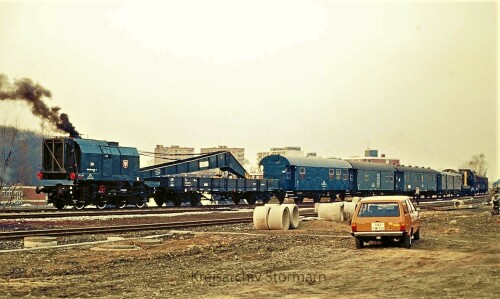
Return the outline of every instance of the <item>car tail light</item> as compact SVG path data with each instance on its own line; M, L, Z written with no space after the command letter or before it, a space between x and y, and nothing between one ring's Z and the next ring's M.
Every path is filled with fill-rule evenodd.
M404 222L400 223L400 231L406 231L406 226Z
M42 172L38 172L37 174L37 178L40 180L44 179L43 178L43 173Z
M72 172L69 174L69 178L72 180L75 180L76 178L76 173Z
M357 228L356 223L351 223L351 226L352 232L356 232L357 230Z

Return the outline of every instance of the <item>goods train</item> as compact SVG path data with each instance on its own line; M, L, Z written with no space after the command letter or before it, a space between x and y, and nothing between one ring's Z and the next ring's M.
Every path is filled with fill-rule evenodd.
M118 142L113 142L67 137L43 139L42 170L37 174L41 182L36 191L48 194L48 202L60 209L70 205L77 209L82 209L87 205L95 205L99 210L111 204L120 209L130 204L142 208L151 197L159 207L169 202L178 207L184 201L196 206L204 196L229 199L236 203L243 199L252 204L259 200L266 202L275 197L281 202L288 196L301 203L305 197L311 198L316 202L325 197L344 199L347 195L358 196L393 194L415 195L418 187L418 197L473 195L487 192L488 183L487 178L479 176L469 169L437 171L429 168L411 167L359 162L349 162L337 159L303 158L272 155L264 158L259 162L263 169L264 179L251 179L238 161L228 152L217 152L140 169L139 153L136 148L119 146ZM202 176L199 171L219 169L228 173L228 177L221 178Z

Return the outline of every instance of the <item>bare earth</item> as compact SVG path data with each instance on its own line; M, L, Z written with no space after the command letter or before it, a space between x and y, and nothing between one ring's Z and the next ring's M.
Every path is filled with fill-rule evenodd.
M177 234L162 237L159 244L146 243L140 240L125 240L115 244L135 244L142 249L134 251L98 251L90 250L94 245L4 253L0 253L0 297L95 297L118 298L209 297L268 297L275 296L295 298L313 297L386 298L439 297L500 298L500 224L498 216L491 216L488 206L473 210L443 211L426 211L421 213L423 224L421 240L415 241L411 250L374 243L360 251L355 249L349 225L322 221L303 222L297 230L285 232L268 231L258 232L249 224L198 229L195 234Z

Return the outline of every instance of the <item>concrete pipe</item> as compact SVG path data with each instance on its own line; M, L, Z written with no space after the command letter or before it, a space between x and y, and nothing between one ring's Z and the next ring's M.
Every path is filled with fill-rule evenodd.
M333 203L329 203L321 204L318 208L318 217L326 220L333 221L341 222L344 220L343 213L344 203L342 202L337 202Z
M348 202L344 202L344 208L343 206L344 212L343 211L344 217L344 219L351 220L354 214L357 204L358 203Z
M269 229L268 224L268 218L270 210L272 206L259 206L254 209L253 218L253 222L255 229L260 230L267 230Z
M288 230L290 225L290 215L289 210L287 207L283 206L272 206L268 216L268 226L270 230Z
M454 207L456 208L460 208L465 206L465 204L464 200L458 200L454 199L453 202Z
M48 247L57 246L57 237L39 236L35 236L37 237L25 237L24 240L24 248Z
M351 201L353 203L357 203L363 198L361 197L353 197Z
M290 224L289 228L292 229L294 229L298 227L299 223L299 212L298 208L296 204L283 204L282 206L288 207L290 219Z
M314 206L314 212L317 213L318 211L318 207L323 203L315 203Z

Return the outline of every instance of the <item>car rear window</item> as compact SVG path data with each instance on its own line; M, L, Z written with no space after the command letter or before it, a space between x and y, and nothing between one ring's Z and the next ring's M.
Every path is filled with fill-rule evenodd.
M393 202L391 203L365 203L361 204L360 211L359 209L358 217L396 217L400 215L398 203Z

